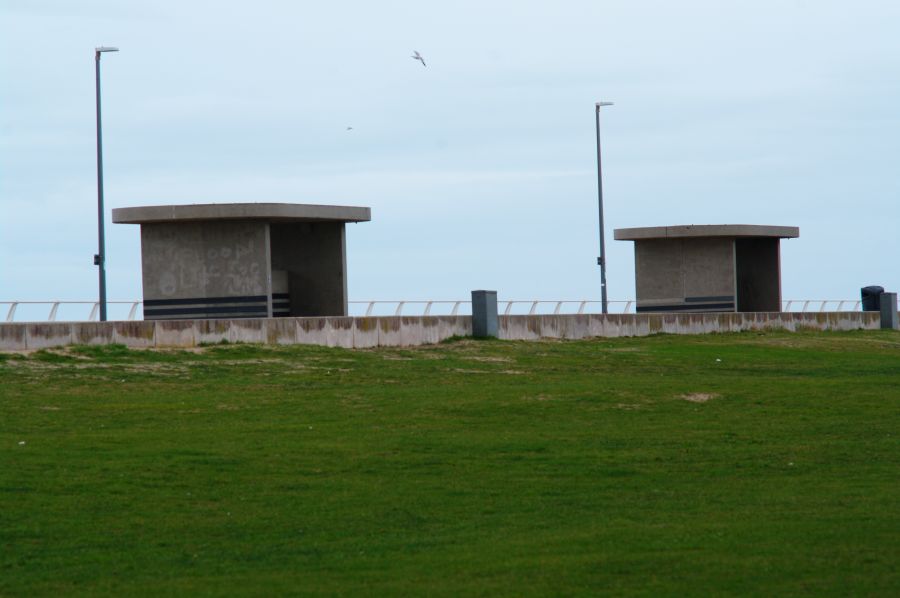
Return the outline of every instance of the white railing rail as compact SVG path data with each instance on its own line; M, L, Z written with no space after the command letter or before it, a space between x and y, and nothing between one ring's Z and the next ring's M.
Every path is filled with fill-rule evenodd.
M458 315L461 309L471 312L471 301L459 300L373 300L373 301L349 301L351 315L388 315L401 316ZM571 314L600 313L602 303L596 300L533 300L498 300L498 309L502 315L525 314ZM7 306L5 322L14 322L18 306L49 306L49 312L44 318L30 321L56 322L60 306L91 306L87 321L96 321L100 304L96 301L0 301L0 308ZM861 300L811 299L794 299L782 301L782 311L818 312L837 311L860 311ZM615 300L608 302L610 314L634 313L635 300ZM127 320L140 319L138 310L143 301L109 301L108 305L130 305Z
M372 301L349 301L351 313L357 312L361 315L369 316L382 314L427 316L432 315L457 315L463 305L467 311L471 312L471 301L461 300L374 300ZM529 315L548 313L558 314L563 313L592 313L586 310L589 305L598 314L601 310L602 302L591 300L499 300L498 305L499 311L504 315L511 315L516 306L523 306ZM634 300L608 301L610 313L631 313ZM403 310L408 306L414 306L413 311L404 314Z
M529 315L544 314L570 314L601 313L602 302L597 300L498 300L498 311L503 315L525 313ZM403 309L411 304L424 306L421 311L417 310L413 313L407 312L406 315L435 315L431 308L437 305L453 306L448 311L443 310L444 315L457 315L461 306L467 306L470 310L471 301L455 300L423 300L419 301L399 300L375 300L373 301L349 301L350 306L365 306L364 316L375 315L377 307L387 308L378 311L384 314L391 313L396 316L404 315ZM860 311L862 301L849 299L795 299L782 301L782 311L819 312L836 311ZM632 300L608 300L608 311L612 314L635 313L636 302ZM516 310L517 306L525 307L525 310Z
M813 311L820 312L833 311L837 312L844 311L859 311L861 306L861 300L844 300L817 299L813 300L788 300L782 302L782 311L789 312L798 305L803 305L798 311L805 312ZM829 305L833 306L833 309L826 309ZM814 308L818 305L818 309Z
M50 306L50 311L46 318L37 321L43 321L52 322L56 321L60 306L78 305L91 306L87 321L96 321L99 313L99 302L95 301L0 301L0 306L8 305L5 322L14 322L16 312L19 306L28 305L37 305ZM135 320L138 313L138 308L142 303L142 301L107 301L108 305L131 305L127 318L128 321Z

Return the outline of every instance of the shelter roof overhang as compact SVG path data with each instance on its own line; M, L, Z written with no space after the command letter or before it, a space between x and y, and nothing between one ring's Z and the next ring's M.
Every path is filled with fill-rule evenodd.
M615 240L635 240L710 237L727 237L731 238L748 237L799 238L799 227L762 225L732 224L723 224L721 225L686 225L630 228L615 229L614 234Z
M233 220L261 220L275 222L363 222L371 220L371 209L366 207L284 203L224 203L216 204L161 205L119 208L111 210L113 223L135 224Z

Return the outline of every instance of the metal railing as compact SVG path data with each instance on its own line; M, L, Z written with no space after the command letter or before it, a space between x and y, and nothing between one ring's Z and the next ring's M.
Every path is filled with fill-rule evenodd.
M99 301L0 301L0 305L9 305L6 315L5 322L11 322L15 321L15 315L19 306L37 306L44 305L50 307L48 315L40 321L45 321L52 322L57 320L60 306L82 305L87 306L91 306L87 321L96 321L99 313ZM107 305L131 305L130 309L128 313L127 320L135 320L138 313L138 308L142 303L142 301L108 301Z
M461 310L466 314L471 313L471 301L457 300L375 300L371 301L349 301L350 315L359 316L387 315L400 316L459 315ZM601 313L601 302L596 300L500 300L497 305L502 315L529 314L570 314ZM44 318L27 320L50 322L56 321L61 306L91 306L87 321L96 321L100 304L96 301L0 301L0 306L8 306L5 322L14 322L18 306L49 306L49 312ZM807 299L782 301L782 311L818 312L835 311L860 311L861 300ZM634 313L635 300L608 301L609 313L616 314ZM109 306L130 306L126 320L139 319L141 315L138 310L143 301L108 301Z
M602 302L595 300L498 300L498 309L502 315L525 314L571 314L600 313ZM457 315L462 305L470 312L471 301L455 300L419 300L415 301L403 300L377 300L373 301L350 301L350 306L365 306L365 312L357 308L358 315L390 315L399 316L404 314L404 308L411 305L423 307L413 313L408 312L404 315L436 315L431 308L437 306L449 306L449 314L444 308L443 313L447 315ZM782 311L818 312L835 311L860 311L861 300L814 299L782 300ZM608 311L612 314L620 314L635 313L635 300L616 300L608 302ZM379 306L387 308L375 313Z
M790 312L795 305L801 304L800 312L814 311L819 312L833 311L837 312L844 311L859 311L861 306L861 300L788 300L782 302L782 312ZM825 309L830 304L834 304L834 309ZM814 308L818 303L818 309L809 309L811 304ZM843 307L853 305L848 310Z
M459 315L461 306L466 313L471 313L471 301L459 300L376 300L374 301L350 301L351 312L366 316L391 314L395 316L406 315ZM601 302L593 300L499 300L498 305L499 310L504 316L522 312L530 315L551 313L555 314L568 313L578 314L589 313L588 306L597 312L601 310ZM608 302L610 313L631 313L635 301L612 301ZM419 306L413 313L402 311L408 306ZM521 306L523 310L516 310L516 306ZM438 313L432 311L436 306ZM384 306L388 309L377 309Z

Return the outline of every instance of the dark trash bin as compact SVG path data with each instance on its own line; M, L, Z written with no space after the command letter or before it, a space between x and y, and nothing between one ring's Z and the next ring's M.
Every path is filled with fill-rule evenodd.
M884 288L880 286L869 286L861 288L862 311L880 311L880 295L884 292Z

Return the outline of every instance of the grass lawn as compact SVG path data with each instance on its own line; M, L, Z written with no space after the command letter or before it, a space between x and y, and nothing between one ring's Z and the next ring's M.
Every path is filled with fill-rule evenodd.
M226 345L190 351L128 350L122 347L85 347L0 356L0 596L247 594L492 596L629 594L900 595L900 333L880 332L666 336L562 342L460 341L421 348L364 350Z

